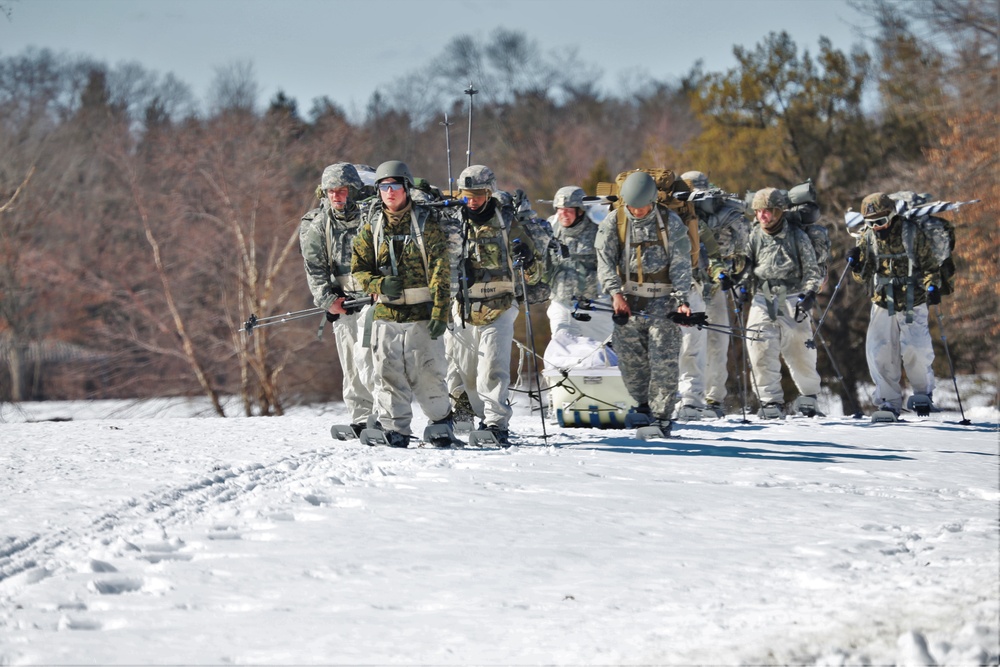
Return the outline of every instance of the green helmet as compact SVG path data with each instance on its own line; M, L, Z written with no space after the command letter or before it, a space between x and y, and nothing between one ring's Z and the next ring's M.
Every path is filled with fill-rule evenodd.
M896 213L896 207L895 202L886 194L881 192L877 192L867 196L862 200L861 207L861 212L865 220L882 218Z
M788 206L788 200L786 195L780 190L768 187L757 191L752 200L752 209L755 210L774 208L785 210Z
M650 174L642 171L637 171L628 175L622 184L620 191L621 198L625 205L634 208L642 208L654 204L657 199L657 191L656 182Z
M413 186L414 180L411 172L408 166L403 162L396 160L392 160L381 163L375 171L375 182L376 186L381 180L388 178L394 178L402 180L408 189Z

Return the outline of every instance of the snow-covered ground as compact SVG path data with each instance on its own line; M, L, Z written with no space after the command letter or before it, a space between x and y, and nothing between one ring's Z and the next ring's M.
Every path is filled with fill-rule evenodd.
M885 426L838 417L741 424L739 418L679 425L669 441L637 442L627 432L555 428L543 443L540 420L521 410L512 424L521 444L505 451L370 448L329 438L329 425L344 420L339 406L299 409L284 418L193 418L191 404L167 402L0 405L0 664L319 664L997 664L1000 654L1000 482L996 407L966 404L971 426L959 426L957 411Z

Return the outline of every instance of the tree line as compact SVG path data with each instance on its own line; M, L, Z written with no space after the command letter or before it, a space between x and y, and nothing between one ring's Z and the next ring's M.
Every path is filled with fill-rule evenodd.
M298 218L317 203L315 191L323 166L340 160L373 165L402 158L416 174L444 188L449 171L443 122L447 113L455 173L464 166L470 82L475 88L471 161L491 166L504 189L522 188L533 200L549 199L560 186L576 184L593 194L597 183L636 166L705 171L716 185L736 194L769 186L788 188L810 177L816 184L833 245L833 263L819 305L825 308L853 240L844 230L843 213L873 191L917 190L945 200L983 200L952 215L958 229L957 292L944 304L948 340L958 373L996 373L999 295L997 277L997 17L990 0L855 0L877 28L867 45L844 53L823 39L815 52L800 47L788 33L772 33L752 48L734 47L737 66L725 72L705 72L698 62L678 81L637 80L617 96L602 94L593 84L600 70L571 54L545 53L522 33L498 28L485 41L462 36L446 44L438 58L376 91L360 118L352 118L330 98L315 99L307 114L281 92L261 111L251 64L219 68L203 112L186 85L171 75L159 76L133 63L115 66L34 49L0 57L0 401L205 394L222 415L225 397L239 396L242 414L281 414L289 403L339 398L340 379L332 345L316 342L319 318L245 334L241 329L249 313L265 316L311 307L298 248ZM820 354L820 372L835 393L852 392L869 379L863 353L868 304L864 291L847 280L823 324L832 355ZM540 339L548 332L543 310L537 310L533 329ZM950 375L942 348L936 370L939 378Z

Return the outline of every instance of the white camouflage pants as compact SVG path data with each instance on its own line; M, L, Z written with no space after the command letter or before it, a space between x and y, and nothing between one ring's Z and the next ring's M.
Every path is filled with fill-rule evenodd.
M454 337L451 347L461 379L473 410L487 425L508 428L508 423L513 412L509 405L510 368L515 321L518 315L518 307L512 306L491 324L481 326L453 324L450 335Z
M787 297L779 315L773 323L769 318L765 298L759 294L754 296L749 312L747 329L760 329L759 340L747 342L754 384L761 403L785 403L781 383L781 359L783 358L801 395L815 395L820 391L821 381L816 369L817 353L816 348L809 348L804 344L813 336L810 316L801 322L795 322L794 315L797 296Z
M412 403L415 399L430 422L446 418L451 410L445 380L446 367L443 339L430 339L427 321L403 323L375 320L372 329L372 349L374 370L378 377L375 394L375 407L384 430L411 435L410 425L412 418Z
M914 321L908 325L905 321L905 312L898 312L890 317L887 309L873 304L866 339L866 356L871 377L876 387L871 397L876 406L886 402L891 403L898 411L902 406L901 370L905 370L909 383L914 394L930 394L934 388L933 366L934 354L928 323L928 308L926 304L914 306Z
M612 313L608 312L593 312L580 310L580 314L589 315L591 319L587 321L576 320L572 316L573 309L571 305L556 301L551 301L546 311L550 326L550 335L554 336L558 330L564 330L573 336L589 338L599 341L604 341L610 338L614 329L614 325L611 319ZM593 302L609 309L611 308L611 296L604 295L598 299L594 299Z
M680 397L680 405L705 408L706 366L707 347L706 330L695 327L681 326L682 337L678 367L679 371L678 382L678 389ZM696 281L688 296L691 312L705 312L705 302L702 296L702 286Z
M705 396L706 400L722 405L727 395L727 388L730 335L714 331L706 331ZM730 325L729 310L729 301L726 293L720 290L706 301L706 313L710 323L726 326Z
M369 305L356 314L342 315L331 325L342 370L342 394L352 424L365 423L373 408L373 366L371 349L362 346L364 325L368 312L373 306Z

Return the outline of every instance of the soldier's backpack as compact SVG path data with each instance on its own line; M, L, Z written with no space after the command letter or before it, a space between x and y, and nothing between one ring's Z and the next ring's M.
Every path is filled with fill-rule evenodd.
M636 171L642 171L652 175L657 187L657 203L678 214L687 227L691 248L692 267L698 266L700 250L699 223L697 214L692 203L676 198L673 193L682 191L687 192L689 187L672 171L662 168L627 170L617 175L614 183L598 183L596 191L597 196L617 196L624 181L628 175ZM612 204L612 208L617 211L617 222L619 241L624 244L627 220L624 204L619 200Z
M959 202L930 201L931 194L918 194L911 191L898 191L888 196L896 202L897 212L904 221L903 234L903 243L910 261L915 261L915 235L918 230L923 234L930 244L934 258L939 264L941 279L940 293L945 296L954 292L956 267L952 256L956 242L955 227L951 221L933 214L945 211L957 210L960 206L977 201Z
M792 224L797 226L805 232L813 247L818 264L825 277L831 257L831 245L828 229L820 222L821 212L816 199L816 190L810 178L807 181L792 188L785 193L791 205L785 213L785 218Z
M551 292L550 281L555 259L559 252L559 244L554 237L552 227L548 221L538 216L531 207L529 197L519 188L512 197L512 203L516 211L516 218L531 239L535 252L535 261L543 263L542 278L534 285L527 285L527 291L526 298L529 304L542 303L550 299Z

